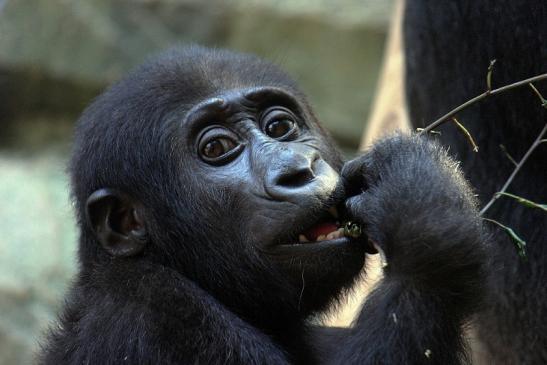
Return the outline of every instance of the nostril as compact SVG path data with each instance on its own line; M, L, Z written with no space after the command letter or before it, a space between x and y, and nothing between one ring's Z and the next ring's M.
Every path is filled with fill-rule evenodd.
M307 184L315 178L313 171L309 168L303 168L298 170L289 172L284 174L280 176L277 182L277 185L287 187L300 187Z

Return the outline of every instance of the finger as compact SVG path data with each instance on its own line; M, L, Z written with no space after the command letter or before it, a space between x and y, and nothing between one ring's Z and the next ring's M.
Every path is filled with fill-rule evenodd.
M361 223L367 223L366 215L365 200L364 194L360 194L352 197L346 200L345 203L346 211L350 219L354 220Z
M364 176L365 164L365 159L363 155L346 163L343 167L341 173L342 181L343 181L347 196L354 196L359 194L366 189L366 180Z

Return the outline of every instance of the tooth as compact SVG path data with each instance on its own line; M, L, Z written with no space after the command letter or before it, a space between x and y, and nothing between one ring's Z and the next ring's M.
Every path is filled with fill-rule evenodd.
M322 241L326 239L326 236L324 235L319 235L316 240L317 241Z
M328 235L332 237L328 239L336 239L340 238L344 236L343 231L344 231L343 228L341 228L337 229L337 230L330 233L330 234Z
M306 235L301 234L297 237L299 238L299 242L309 242L309 240L304 236Z
M336 207L332 206L334 207L329 208L329 212L334 218L338 218L338 213Z

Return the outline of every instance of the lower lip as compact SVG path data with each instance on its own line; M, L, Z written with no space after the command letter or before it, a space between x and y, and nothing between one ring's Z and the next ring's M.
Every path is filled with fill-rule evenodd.
M283 244L271 246L264 250L264 252L271 260L276 261L293 263L296 260L301 259L305 260L314 256L324 254L331 255L332 253L352 247L361 246L360 242L348 237L342 237L340 238L310 243L305 243Z
M337 239L306 243L282 244L269 247L265 252L269 256L273 259L282 261L298 259L299 257L304 258L314 256L323 252L337 251L344 248L350 247L353 241L353 239L346 237L337 238Z
M349 242L350 238L346 237L335 238L337 239L319 241L309 242L300 242L292 244L282 244L276 246L285 248L294 247L296 248L316 246L325 246L338 245L343 244Z

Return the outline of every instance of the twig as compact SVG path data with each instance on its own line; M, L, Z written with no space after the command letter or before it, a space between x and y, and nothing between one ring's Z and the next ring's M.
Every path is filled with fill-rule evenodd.
M452 120L457 126L464 134L468 140L472 147L472 149L474 152L478 152L479 149L474 140L472 136L469 132L456 118L457 117L452 117Z
M438 131L432 130L430 130L429 133L431 134L442 135L442 133ZM416 128L416 131L419 132L423 131L424 128Z
M496 95L507 91L513 89L527 85L533 82L542 80L547 79L547 73L546 73L523 80L489 91L488 90L481 94L473 98L462 104L436 120L430 124L418 133L420 135L425 134L445 122L450 118L455 115L459 112L476 103L492 95Z
M500 144L499 146L500 148L504 153L508 159L512 162L515 167L518 165L516 161L514 159L509 153L506 148L503 144Z
M542 139L547 131L547 122L536 139L532 144L528 150L519 162L516 167L503 186L492 198L482 209L479 214L483 215L501 195L501 193L505 193L506 190L509 186L521 168L535 149L542 143Z
M487 72L487 92L490 93L491 93L492 88L491 85L492 74L494 65L496 63L496 59L492 60L491 59Z
M537 96L538 96L541 102L543 107L546 108L547 108L547 101L534 85L531 83L529 83L529 85Z

